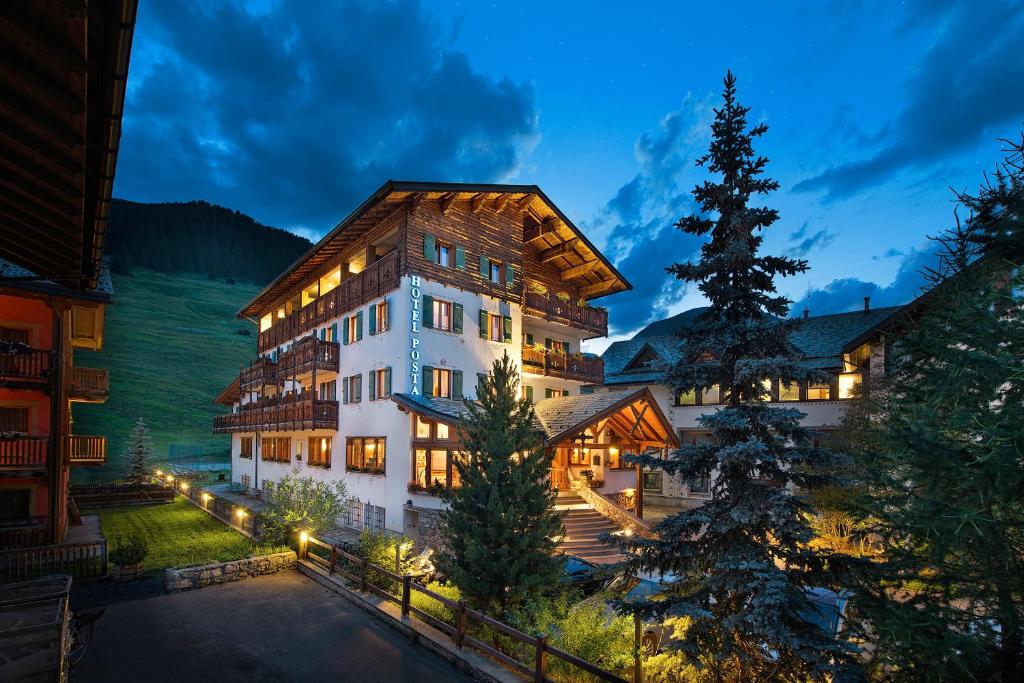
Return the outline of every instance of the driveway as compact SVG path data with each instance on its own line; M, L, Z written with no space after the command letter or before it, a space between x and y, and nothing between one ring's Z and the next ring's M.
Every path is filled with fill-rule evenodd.
M446 661L410 641L370 615L298 573L291 571L197 590L111 604L97 624L91 647L71 675L71 681L173 682L213 680L242 682L327 680L332 681L471 681Z

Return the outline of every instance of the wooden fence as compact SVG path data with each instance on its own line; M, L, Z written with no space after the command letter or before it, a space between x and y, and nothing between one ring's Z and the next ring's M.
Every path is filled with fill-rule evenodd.
M618 683L631 683L624 678L573 655L548 643L546 635L529 635L482 613L467 607L464 601L447 598L413 581L411 575L401 575L309 536L308 544L330 554L327 558L300 547L300 557L327 570L329 574L337 574L357 584L360 591L371 593L400 606L403 620L411 616L451 636L457 648L469 647L540 683L553 681L548 675L548 657L555 657L600 680ZM475 623L529 647L533 654L531 663L524 663L469 634L469 623ZM451 624L411 605L411 596L414 591L433 599L450 610L453 616ZM639 620L635 631L633 683L641 683L642 676ZM401 586L401 594L395 593L373 582L373 574Z
M75 484L70 487L69 494L79 508L90 508L135 505L146 505L167 503L173 501L175 493L173 488L155 484L131 483L129 484Z
M78 579L100 578L107 574L107 547L105 539L96 542L42 546L0 552L0 581L7 583L11 582L32 580L50 574L69 574Z

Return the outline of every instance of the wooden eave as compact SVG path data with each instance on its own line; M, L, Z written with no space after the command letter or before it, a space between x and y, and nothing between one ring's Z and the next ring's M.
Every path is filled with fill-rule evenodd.
M542 235L524 235L525 248L543 250L564 245L565 253L549 260L562 272L571 271L567 280L580 287L582 296L587 299L630 289L631 285L564 215L536 185L479 184L388 181L368 198L238 312L239 318L255 318L280 305L307 283L331 267L368 232L393 212L404 206L414 207L424 202L434 202L442 212L448 211L456 202L465 203L470 211L476 213L486 206L497 212L514 210L520 213L528 212L542 225L547 226ZM580 271L579 267L589 263L593 266Z
M0 176L0 256L68 289L94 289L99 281L117 155L137 0L12 0L0 6Z
M240 387L240 377L236 377L212 402L230 407L235 403L239 403L241 394Z
M621 400L575 425L547 438L547 442L552 445L571 441L582 436L595 437L601 432L611 428L619 439L640 444L664 444L674 447L679 447L678 439L668 419L658 405L649 388L645 387L636 391L624 394Z

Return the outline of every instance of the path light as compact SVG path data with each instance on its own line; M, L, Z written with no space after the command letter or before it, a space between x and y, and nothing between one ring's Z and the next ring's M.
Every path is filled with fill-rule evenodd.
M182 492L187 492L189 488L189 486L187 482L182 481L181 483L180 481L180 488Z
M168 474L166 478L167 482L173 482L174 480L174 476L170 474Z
M202 492L201 497L204 503L209 501L210 497L211 498L210 494L206 492Z
M236 514L240 520L244 518L247 514L245 510L241 508L236 509Z
M163 474L162 470L158 469L156 471L155 469L156 476L161 477L163 476Z
M309 541L309 536L307 531L303 530L304 531L300 531L299 538L300 544L304 545Z

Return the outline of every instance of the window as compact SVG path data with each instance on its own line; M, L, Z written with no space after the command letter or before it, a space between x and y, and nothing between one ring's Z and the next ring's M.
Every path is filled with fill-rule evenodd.
M690 391L683 392L678 395L676 404L680 406L689 406L696 405L696 391L691 389Z
M435 300L433 302L433 319L435 329L447 331L451 331L452 327L452 306L451 302Z
M344 514L344 521L345 525L357 529L361 529L363 525L364 504L357 498L354 497L349 499L347 508Z
M361 402L361 373L347 377L342 380L343 397L342 401L346 404L358 403Z
M502 284L502 264L492 260L488 262L488 278L492 283Z
M807 394L807 400L828 400L830 397L830 385L826 383L812 383L808 385Z
M460 486L461 482L455 462L465 460L464 452L442 449L427 449L419 448L414 450L413 457L413 483L421 489L426 490Z
M415 435L417 439L430 439L431 433L431 422L424 420L421 416L416 416L416 428Z
M712 439L712 433L705 431L680 429L678 433L679 439L682 446L693 445L710 442ZM710 491L710 481L709 476L705 475L698 478L687 481L688 490L690 494L707 495Z
M557 389L545 388L545 398L566 397L570 396L569 390L565 390Z
M308 465L318 467L331 468L332 439L329 437L310 437L308 440Z
M660 493L662 490L662 472L643 472L642 479L642 483L644 491L647 491Z
M272 314L269 313L261 317L260 322L260 332L263 332L269 329L272 325L273 319Z
M423 296L423 326L443 331L448 331L462 334L463 329L463 305L448 301L438 300L430 296Z
M609 448L606 460L606 466L610 469L616 470L621 469L628 469L632 467L632 465L624 461L623 454L618 447L613 446Z
M524 386L524 398L532 403L534 400L534 390L532 386Z
M447 369L437 368L432 368L433 378L433 396L451 398L451 371Z
M436 440L445 440L449 439L449 425L442 423L438 422L436 425Z
M444 368L437 368L429 366L423 366L423 389L424 395L462 400L463 396L463 371Z
M0 407L0 432L5 432L28 433L28 425L29 409L26 407Z
M686 483L690 494L707 495L710 493L710 481L709 477L705 475L691 480Z
M29 517L31 496L31 489L21 488L16 489L0 489L0 523L7 522L18 522L24 520Z
M503 342L503 332L502 317L495 315L488 315L488 338L492 341L499 342Z
M0 326L0 341L11 343L29 344L29 330L12 328L4 326Z
M250 488L252 479L251 480L251 475L243 474L240 479L240 482L245 489L247 490Z
M787 384L781 380L779 380L779 401L800 401L800 383L796 381Z
M262 461L267 461L288 463L291 459L290 446L291 448L291 439L288 437L277 437L275 438L263 438L261 446L262 451L261 456Z
M244 458L251 459L253 454L253 437L240 437L240 450L239 457Z
M479 313L479 318L480 338L498 342L510 343L512 339L512 317L498 314L492 314L482 308Z
M568 341L558 340L547 338L545 340L545 347L549 350L566 355L570 355L570 345Z
M703 390L701 398L702 398L702 405L710 405L719 403L720 397L719 385L716 384L709 388Z
M353 472L363 472L375 474L385 474L385 437L351 437L347 439L346 454L346 470Z
M441 242L436 242L435 245L434 262L443 267L451 267L452 263L451 262L452 250L449 245Z
M855 372L853 373L843 373L838 376L838 398L842 400L856 398L860 396L862 380L862 375Z
M369 334L373 335L385 332L389 329L389 302L385 299L384 301L370 306L369 319Z
M391 394L391 367L370 371L369 388L369 400L376 400L388 398Z
M342 340L343 344L348 344L357 342L362 339L363 319L363 312L359 311L354 315L342 319Z
M335 342L339 341L337 324L333 324L323 328L322 327L320 337L321 341L331 342Z
M329 381L320 383L319 388L318 398L324 400L337 400L337 380L331 380Z

